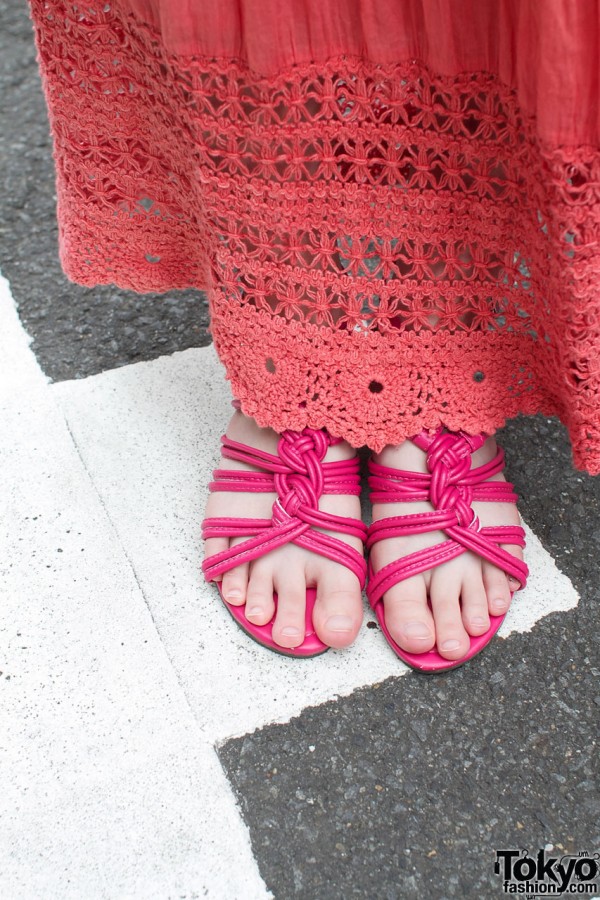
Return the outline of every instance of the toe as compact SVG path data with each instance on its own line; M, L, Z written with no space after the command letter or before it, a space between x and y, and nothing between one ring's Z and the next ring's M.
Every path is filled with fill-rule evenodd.
M222 579L222 592L225 600L233 605L240 605L246 602L246 596L248 584L250 563L243 563L223 574ZM248 538L242 537L230 539L229 546L234 547L245 542Z
M461 607L462 621L465 629L470 635L477 636L485 633L490 628L486 590L481 577L478 572L475 577L467 579L463 582L461 593Z
M248 582L248 564L242 564L228 571L223 574L221 590L224 598L227 602L233 605L241 605L246 601L246 597Z
M512 576L508 575L507 578L510 592L515 593L521 589L521 582Z
M385 624L396 643L403 649L411 653L421 653L432 649L435 644L435 630L433 618L427 603L427 590L423 577L418 574L395 585L386 592L384 599Z
M274 581L277 598L277 609L272 634L276 643L283 647L290 648L296 648L304 642L305 630L306 582L303 569L299 567L291 567L286 571L279 572Z
M522 548L517 545L500 545L518 559L523 560L524 558L524 553ZM510 594L515 592L521 589L521 584L519 580L510 575L506 575L509 589L509 601L510 599Z
M272 575L269 569L254 562L250 569L250 575L246 595L245 617L255 625L265 625L273 618L275 607L273 594L274 590Z
M504 615L510 606L511 598L511 591L506 573L496 566L485 561L482 567L483 584L486 592L488 609L490 614L496 616Z
M523 548L515 544L502 544L502 547L518 559L523 560ZM515 592L521 590L521 582L516 578L511 575L507 575L509 595Z
M204 542L204 560L207 560L211 557L229 548L229 538L207 538ZM216 582L221 581L223 576L219 575L212 579L211 580Z
M335 564L327 564L316 576L317 590L316 602L313 614L313 624L316 632L321 641L331 647L338 648L347 646L355 640L362 622L363 615L362 594L357 577L344 566Z
M441 567L436 569L431 581L430 594L436 633L436 640L437 650L442 657L453 660L463 657L468 651L470 647L470 638L463 625L462 618L460 600L463 585L462 581L442 577Z

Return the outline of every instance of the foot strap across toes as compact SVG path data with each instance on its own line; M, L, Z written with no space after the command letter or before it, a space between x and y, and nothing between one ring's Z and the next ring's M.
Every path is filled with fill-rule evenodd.
M219 537L248 539L204 560L202 567L206 580L211 581L240 564L250 562L283 545L292 543L346 566L357 576L362 590L366 581L366 562L363 555L344 541L315 529L339 532L366 540L367 530L361 520L319 511L319 497L328 494L360 495L359 457L333 462L322 462L330 445L341 442L326 431L307 428L300 432L286 430L281 435L275 455L232 440L225 436L221 438L223 457L240 461L255 467L255 471L215 469L209 491L277 493L270 519L257 519L230 517L207 517L202 524L203 539ZM267 626L257 626L247 620L242 610L227 605L239 624L258 641L281 652L270 636L271 623ZM307 620L311 615L315 599L313 589L307 589ZM288 655L314 655L307 643ZM327 648L312 633L312 641L320 652Z
M504 469L504 452L500 447L495 457L485 464L471 469L471 455L485 443L487 434L471 436L464 432L450 432L440 428L434 432L423 431L410 440L426 452L427 473L422 473L391 468L369 461L369 482L372 503L388 503L414 501L429 501L435 509L429 512L383 518L370 526L367 541L367 550L380 540L442 530L449 538L442 543L414 552L387 565L375 574L369 563L369 583L367 593L370 604L382 622L382 597L392 586L412 576L433 568L468 551L472 551L503 570L525 588L528 575L527 565L503 548L501 543L525 547L525 533L521 526L482 526L471 505L475 501L507 502L516 503L518 498L510 482L487 480ZM440 662L451 665L436 654ZM418 655L400 654L404 658Z

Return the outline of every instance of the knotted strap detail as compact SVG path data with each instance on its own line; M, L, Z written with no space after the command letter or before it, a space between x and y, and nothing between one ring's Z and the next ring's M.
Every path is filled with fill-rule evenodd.
M431 512L389 517L373 523L368 531L367 550L383 539L440 530L445 531L449 539L435 546L416 551L385 566L376 575L369 566L368 599L373 608L394 584L439 565L470 550L507 572L525 587L529 571L527 565L499 545L508 544L525 547L525 532L521 526L482 526L471 505L475 501L506 502L516 503L518 499L511 482L486 480L504 469L504 452L500 447L494 459L483 465L471 469L471 455L485 443L486 433L472 436L462 432L449 432L441 428L434 432L422 431L410 440L426 452L427 474L386 467L369 460L369 484L373 504L428 500L434 508Z
M360 494L359 458L323 463L328 446L340 442L325 430L306 428L300 432L289 430L283 432L278 442L277 456L235 441L225 436L221 437L223 457L247 463L263 471L236 471L216 469L209 487L212 491L272 492L278 494L272 508L272 519L251 519L228 517L214 517L205 519L202 526L203 539L218 537L246 537L250 538L204 560L202 567L206 580L210 581L236 566L253 560L287 543L292 543L345 565L358 576L362 589L366 580L366 563L363 555L343 541L315 530L317 528L336 531L366 540L367 530L361 520L320 511L318 507L320 497L325 494Z

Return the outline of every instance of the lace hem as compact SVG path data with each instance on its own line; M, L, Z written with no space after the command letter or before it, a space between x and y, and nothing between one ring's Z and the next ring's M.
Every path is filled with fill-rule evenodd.
M600 251L600 153L593 147L549 147L537 139L534 120L523 115L514 92L489 72L441 76L416 59L388 66L347 55L262 77L234 60L181 59L167 53L156 34L109 3L87 2L85 8L55 0L34 0L31 4L55 147L61 262L68 277L85 285L110 283L143 292L196 286L208 290L215 344L246 413L277 429L326 426L335 434L376 449L434 425L488 432L519 412L557 414L569 429L576 466L600 473Z

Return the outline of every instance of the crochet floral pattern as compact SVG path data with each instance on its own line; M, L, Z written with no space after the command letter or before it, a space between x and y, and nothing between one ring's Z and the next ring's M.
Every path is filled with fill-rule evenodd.
M536 134L534 120L521 112L514 90L486 71L443 77L415 58L387 66L349 55L261 76L238 59L181 58L167 52L152 30L111 3L32 0L31 6L55 149L61 260L67 276L84 285L112 283L141 292L197 287L208 291L213 339L244 412L277 430L327 427L331 433L376 450L430 427L492 432L518 413L558 415L569 429L576 466L600 473L600 324L599 285L600 155L595 146L549 147Z

